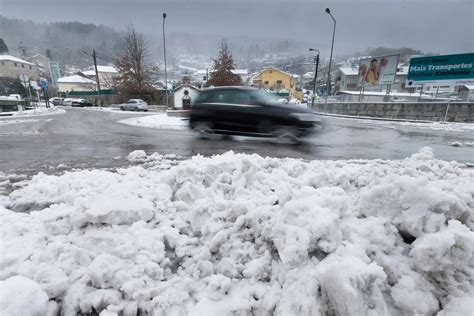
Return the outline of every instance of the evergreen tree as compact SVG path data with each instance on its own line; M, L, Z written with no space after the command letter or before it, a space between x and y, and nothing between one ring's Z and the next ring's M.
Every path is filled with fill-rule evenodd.
M0 54L9 54L9 50L6 44L3 39L4 38L0 38Z
M50 60L52 60L52 56L49 48L47 48L46 53L46 57Z
M216 59L213 59L214 65L210 75L210 79L207 81L206 86L237 86L242 85L241 78L237 75L236 75L231 71L235 69L234 61L231 53L225 41L222 41L220 50Z

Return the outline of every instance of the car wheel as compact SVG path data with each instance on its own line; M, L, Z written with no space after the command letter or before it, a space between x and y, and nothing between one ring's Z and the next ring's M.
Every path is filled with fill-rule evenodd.
M274 137L275 137L277 142L283 144L298 144L299 142L298 134L297 130L293 127L285 126L281 126L274 129L273 133Z
M137 107L134 109L137 113L139 111L138 107Z
M124 107L121 106L120 109L122 111L124 111Z
M196 122L193 129L199 134L200 138L205 139L209 139L211 134L213 133L213 131L210 123L208 122Z

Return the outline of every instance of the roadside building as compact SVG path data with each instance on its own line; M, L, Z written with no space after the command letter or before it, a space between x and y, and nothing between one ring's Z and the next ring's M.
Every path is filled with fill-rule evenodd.
M37 81L39 78L39 74L38 74L36 65L32 63L22 59L15 57L11 55L0 55L0 77L14 79L18 79L20 75L25 75L32 81Z
M92 91L96 90L96 81L92 80L79 75L71 75L73 76L62 77L58 79L58 91L62 93L79 92L88 91Z
M297 83L294 77L290 74L274 67L270 67L263 70L251 79L251 86L270 91L278 94L283 97L287 97L289 99L296 98L296 93Z
M40 54L37 54L33 56L28 58L28 61L36 65L39 76L47 78L51 77L49 66L49 61L50 61L47 57Z
M464 85L459 88L459 97L464 101L473 102L474 100L474 85Z
M339 81L339 90L342 91L356 91L360 88L357 87L358 75L358 67L342 67L340 68L339 69L339 73L337 77L336 82Z
M118 71L115 67L111 66L106 66L98 65L97 67L97 71L99 75L99 81L101 86L101 90L104 88L111 88L113 85L113 81L118 75ZM96 74L94 66L92 66L87 68L81 73L84 75L95 81L96 79Z
M188 84L184 84L179 86L174 89L174 107L177 109L181 109L185 110L190 108L192 103L195 99L197 96L199 89L196 87L192 85Z

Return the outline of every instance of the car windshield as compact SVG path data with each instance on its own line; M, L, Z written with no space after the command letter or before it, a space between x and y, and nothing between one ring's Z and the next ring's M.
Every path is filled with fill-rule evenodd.
M137 316L165 315L244 316L413 316L474 316L474 0L0 0L0 316L32 315Z

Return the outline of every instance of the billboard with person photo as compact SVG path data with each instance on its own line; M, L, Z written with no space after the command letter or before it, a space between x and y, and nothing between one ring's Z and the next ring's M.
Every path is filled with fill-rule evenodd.
M359 65L358 86L361 87L366 86L381 85L385 85L394 83L396 73L399 59L399 55L390 55L388 56L384 56L361 59Z

